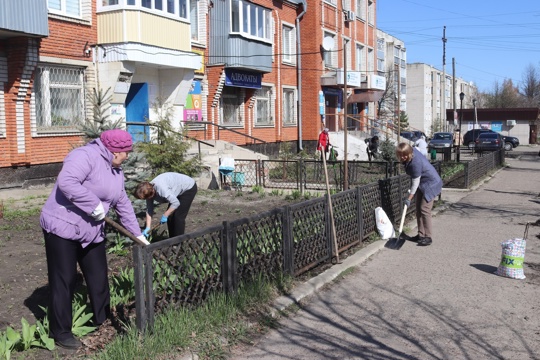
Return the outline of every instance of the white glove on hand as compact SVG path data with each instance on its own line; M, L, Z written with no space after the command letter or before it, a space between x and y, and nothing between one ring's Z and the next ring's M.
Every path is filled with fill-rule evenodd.
M98 206L96 208L90 215L91 216L97 221L103 220L105 217L105 213L104 208L102 203L100 202Z
M136 238L140 240L146 245L150 245L150 244L147 240L145 236L141 234L141 235Z

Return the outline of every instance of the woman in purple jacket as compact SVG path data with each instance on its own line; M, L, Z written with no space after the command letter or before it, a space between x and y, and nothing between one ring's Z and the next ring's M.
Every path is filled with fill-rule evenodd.
M128 158L128 154L132 149L131 135L123 130L116 129L103 132L100 137L79 148L72 151L67 155L54 187L41 212L40 223L44 233L47 262L50 298L49 313L50 334L58 346L71 349L80 348L81 342L72 335L72 303L76 282L78 262L84 276L94 316L93 320L96 327L102 324L110 314L110 297L108 279L104 227L104 218L111 207L115 208L124 227L141 240L147 241L142 234L131 203L124 189L124 175L120 166Z

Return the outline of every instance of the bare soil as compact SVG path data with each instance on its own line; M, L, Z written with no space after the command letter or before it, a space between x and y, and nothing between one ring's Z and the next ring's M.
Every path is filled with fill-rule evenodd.
M39 197L25 198L4 202L4 216L0 213L0 248L2 255L0 259L0 318L0 332L10 326L17 330L21 330L21 318L25 318L31 325L45 316L40 307L47 307L48 292L47 267L42 230L39 225L39 210L46 199L44 195ZM254 215L301 200L289 200L282 194L276 196L251 192L199 190L187 218L186 232L191 232L221 223L226 220L233 220ZM101 348L115 336L120 329L112 323L107 322L94 333L82 339L85 346L76 353L58 348L51 352L39 349L13 354L12 359L29 359L74 358L83 354L89 354ZM109 274L113 274L131 262L130 255L123 257L108 255ZM158 208L156 212L159 216L165 208ZM112 319L123 316L115 312ZM16 209L22 211L11 216Z

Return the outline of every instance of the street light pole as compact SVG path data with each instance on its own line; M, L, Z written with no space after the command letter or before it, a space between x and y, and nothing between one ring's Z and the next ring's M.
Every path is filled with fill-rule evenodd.
M463 106L463 100L465 96L465 95L462 91L459 95L460 101L460 109L459 128L459 135L457 153L457 162L460 162L460 151L462 135L462 127L463 113L463 109L462 104Z

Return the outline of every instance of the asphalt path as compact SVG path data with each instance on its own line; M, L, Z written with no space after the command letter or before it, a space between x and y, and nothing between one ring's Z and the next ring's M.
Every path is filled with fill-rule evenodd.
M463 192L444 190L442 196L448 205L435 213L433 245L422 248L409 241L399 250L386 249L380 241L369 246L370 254L357 254L358 261L344 264L316 285L313 281L284 301L300 305L300 310L280 321L280 326L249 345L236 349L230 358L237 359L531 359L540 359L540 227L531 224L528 232L524 271L527 277L524 281L494 275L501 258L501 242L513 238L523 238L527 222L534 223L540 219L540 202L539 191L540 159L536 150L521 154L513 153L506 161L508 166L500 170L472 191ZM416 235L413 225L407 224L409 235ZM342 272L348 267L354 270Z

